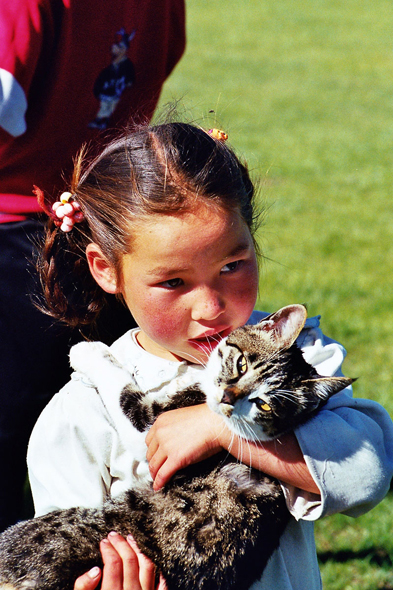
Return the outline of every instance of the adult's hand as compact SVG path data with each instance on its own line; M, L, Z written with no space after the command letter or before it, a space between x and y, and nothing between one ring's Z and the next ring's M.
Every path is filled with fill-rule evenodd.
M94 590L98 585L102 576L102 583L101 590L155 590L155 568L153 563L146 556L142 554L133 538L129 535L126 540L120 535L115 532L111 532L108 537L101 542L100 548L104 564L102 573L99 567L95 567L77 579L74 586L74 590ZM160 580L157 590L166 590L166 585L164 579L160 575Z

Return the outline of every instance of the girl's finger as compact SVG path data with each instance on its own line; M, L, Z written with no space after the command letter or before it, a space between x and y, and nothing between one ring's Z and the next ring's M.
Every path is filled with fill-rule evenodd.
M97 567L93 567L90 571L79 577L76 581L74 586L74 590L95 590L97 587L101 578L101 570Z
M154 590L155 586L155 579L156 569L152 561L146 556L141 552L137 544L132 535L127 536L127 541L137 557L139 566L139 577L142 590Z
M123 583L122 590L145 590L140 582L140 568L138 556L130 544L120 535L115 532L111 532L108 536L108 539L113 548L117 553L121 560L122 566L122 577ZM112 588L108 586L108 590L112 590ZM103 590L107 590L103 586Z
M156 491L160 490L175 474L183 465L176 463L168 459L167 459L161 463L158 468L154 470L154 473L151 468L150 470L153 480L153 489Z
M151 458L156 452L158 448L158 443L152 432L152 429L150 429L145 439L146 444L147 446L147 450L146 455L148 462Z
M101 590L123 590L123 562L118 552L107 538L100 542L100 548L104 564L102 584Z
M164 450L158 449L154 455L152 455L149 461L149 471L154 481L155 478L157 473L164 463L165 464L168 460L168 454L163 451Z

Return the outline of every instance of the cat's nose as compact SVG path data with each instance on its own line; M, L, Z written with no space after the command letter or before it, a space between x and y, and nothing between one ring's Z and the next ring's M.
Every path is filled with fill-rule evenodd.
M241 391L236 387L226 387L222 396L221 403L226 404L233 406L234 406L236 399Z
M231 405L233 405L233 395L232 397L229 393L225 392L223 395L220 403Z

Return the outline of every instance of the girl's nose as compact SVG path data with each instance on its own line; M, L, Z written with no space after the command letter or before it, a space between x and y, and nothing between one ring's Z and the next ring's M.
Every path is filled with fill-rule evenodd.
M210 288L205 288L199 289L195 292L195 298L191 314L193 321L199 321L204 320L206 321L213 320L220 316L225 311L225 306L224 297L216 291Z

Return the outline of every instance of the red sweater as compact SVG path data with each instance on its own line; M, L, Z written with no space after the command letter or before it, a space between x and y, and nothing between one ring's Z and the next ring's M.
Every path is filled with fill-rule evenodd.
M63 174L68 181L72 165L72 159L82 144L92 139L103 129L119 125L131 118L150 119L158 100L162 84L183 54L185 43L184 0L13 0L0 3L0 221L9 221L23 218L23 214L39 211L32 189L34 184L51 194L64 188Z

